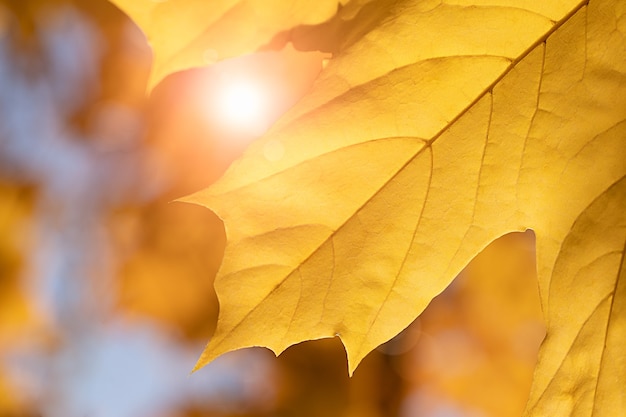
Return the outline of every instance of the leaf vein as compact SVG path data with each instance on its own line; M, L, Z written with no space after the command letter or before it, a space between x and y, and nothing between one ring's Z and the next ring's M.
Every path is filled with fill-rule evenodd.
M426 146L421 148L404 164L374 193L368 198L364 202L355 212L352 216L348 217L345 221L314 249L311 252L300 264L301 265L305 263L318 252L322 245L330 239L333 239L337 232L343 228L352 218L356 217L371 200L384 190L386 186L404 170L406 166L416 159L425 149L429 149L431 146ZM238 322L231 327L230 334L231 334L244 323L251 314L279 288L280 288L291 275L293 271L280 280L273 289ZM218 341L216 347L222 342ZM298 269L298 266L294 271Z
M303 282L301 271L299 267L296 271L299 279L299 291L298 300L295 307L293 314L291 316L289 324L287 328L283 337L283 344L290 332L293 324L297 315L297 313L301 304L303 293L303 285L302 280Z
M367 331L358 349L360 351L375 324L378 319L383 308L387 302L396 285L407 260L410 249L412 247L419 228L428 199L431 188L432 181L434 170L434 154L432 146L428 146L430 159L430 173L428 177L428 184L426 188L426 193L423 200L419 215L406 251L402 261L391 285L385 296L384 300L380 303L376 313L372 321L370 326L368 326Z
M215 195L225 195L237 192L248 187L256 187L259 183L287 173L298 168L305 164L313 162L317 159L325 156L329 156L333 154L347 149L377 142L398 140L399 139L408 139L413 140L427 144L427 140L422 138L411 136L391 136L387 137L370 139L365 141L351 144L325 152L297 162L296 164L289 166L284 169L274 172L262 178L255 179L254 183L249 183L230 189L225 192Z
M580 337L581 332L582 332L586 325L592 318L596 313L601 305L612 296L612 292L603 297L582 324L573 340L568 349L563 356L558 368L548 386L544 390L539 397L535 403L536 406L543 398L552 384L555 383L555 379L565 364L566 359L569 357L572 350L576 344L576 340Z
M602 366L604 361L606 350L609 331L613 317L613 314L612 314L617 292L617 288L621 277L621 272L624 268L624 265L626 261L626 241L625 241L620 263L618 269L617 274L612 292L610 294L612 297L609 309L609 315L605 329L602 353L600 360L598 374L595 382L596 382L594 389L594 397L591 417L594 417L597 408L595 406L598 390L598 386L604 367Z

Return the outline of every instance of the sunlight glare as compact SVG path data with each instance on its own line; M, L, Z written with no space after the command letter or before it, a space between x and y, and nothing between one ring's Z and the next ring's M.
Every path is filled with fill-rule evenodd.
M267 95L259 85L249 80L243 79L236 79L222 83L217 100L217 105L219 112L220 119L229 130L237 131L254 135L261 135L268 127L267 112L267 108L269 104Z

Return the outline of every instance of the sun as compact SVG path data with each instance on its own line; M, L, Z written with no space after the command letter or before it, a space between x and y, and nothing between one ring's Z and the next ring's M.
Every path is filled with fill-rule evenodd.
M228 130L234 132L251 135L261 135L268 127L268 112L271 102L269 95L260 83L244 77L233 77L224 79L219 85L216 97L216 108L220 122Z
M284 49L276 51L264 51L220 61L215 63L202 72L197 73L198 81L192 93L193 99L211 133L211 140L225 145L229 148L241 148L248 145L265 134L281 117L309 91L322 68L322 60L327 58L327 54L316 52L303 52L297 50L289 43ZM269 147L272 158L277 158L282 145L275 143Z

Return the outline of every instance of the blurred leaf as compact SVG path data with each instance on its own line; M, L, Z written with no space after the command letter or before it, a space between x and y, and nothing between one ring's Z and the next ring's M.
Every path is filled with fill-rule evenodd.
M623 37L613 29L624 21L623 5L600 1L585 3L525 2L518 7L478 4L430 4L410 0L389 2L390 15L332 61L311 92L213 186L184 199L209 207L225 220L228 243L216 287L221 305L217 331L196 366L200 367L225 351L262 344L277 353L299 341L339 336L346 347L350 373L371 350L406 327L481 249L503 234L532 227L536 232L541 295L548 301L550 279L555 259L575 219L597 196L625 175L626 151L622 137L626 134L626 62ZM282 159L266 156L269 147L282 147Z
M343 417L349 400L349 389L351 385L346 373L341 365L345 363L345 354L338 340L320 340L312 343L300 344L289 348L276 362L280 371L278 380L280 389L277 393L275 416L290 416L313 417L321 416L336 417Z
M15 381L5 372L6 358L12 351L22 348L25 340L41 340L49 336L49 329L44 328L44 319L37 314L33 301L29 296L23 278L24 251L28 249L28 235L32 212L32 199L29 191L21 187L0 181L0 360L0 415L9 417L14 416L31 416L36 415L27 404L30 398L15 385Z
M23 251L27 249L28 226L32 209L32 203L26 192L18 186L0 183L0 346L6 346L15 340L18 333L22 333L36 322L32 306L21 280L22 278Z
M198 207L176 203L167 205L154 204L137 213L130 212L119 215L115 224L119 243L127 247L132 254L125 262L120 275L119 294L119 304L128 313L154 318L191 339L205 337L213 331L217 314L217 302L213 288L213 279L218 268L223 250L225 239L221 222L215 215Z
M164 1L142 0L109 0L136 22L145 34L153 49L154 57L153 71L149 83L150 89L167 75L175 71L212 64L218 61L256 51L270 41L277 33L302 24L314 25L325 21L335 14L339 5L348 0L213 0L209 2L201 0L168 0Z
M444 292L433 300L412 327L418 324L419 338L413 353L399 357L395 368L412 386L412 392L428 392L432 394L416 403L412 415L435 414L429 407L436 408L447 403L465 411L478 410L488 416L518 417L523 410L527 399L539 347L545 333L542 319L534 259L534 235L529 232L508 234L493 242L473 260Z

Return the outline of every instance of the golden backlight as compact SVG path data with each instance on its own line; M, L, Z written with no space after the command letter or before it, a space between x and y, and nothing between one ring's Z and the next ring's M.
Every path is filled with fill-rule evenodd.
M217 119L224 129L234 133L240 133L246 135L261 135L269 126L272 121L270 118L271 108L275 106L268 91L264 89L260 82L254 80L249 77L236 76L232 77L224 77L224 82L217 87L215 108L218 114Z
M202 70L190 71L177 77L169 77L153 94L153 105L159 109L150 129L154 136L152 140L162 162L161 172L167 171L175 180L179 188L171 193L173 199L207 186L221 175L233 159L237 158L250 143L261 136L295 103L309 90L322 68L322 60L329 57L326 53L297 51L288 43L283 49L275 51L265 51L220 61ZM281 143L271 143L266 151L268 160L279 160L283 151Z

